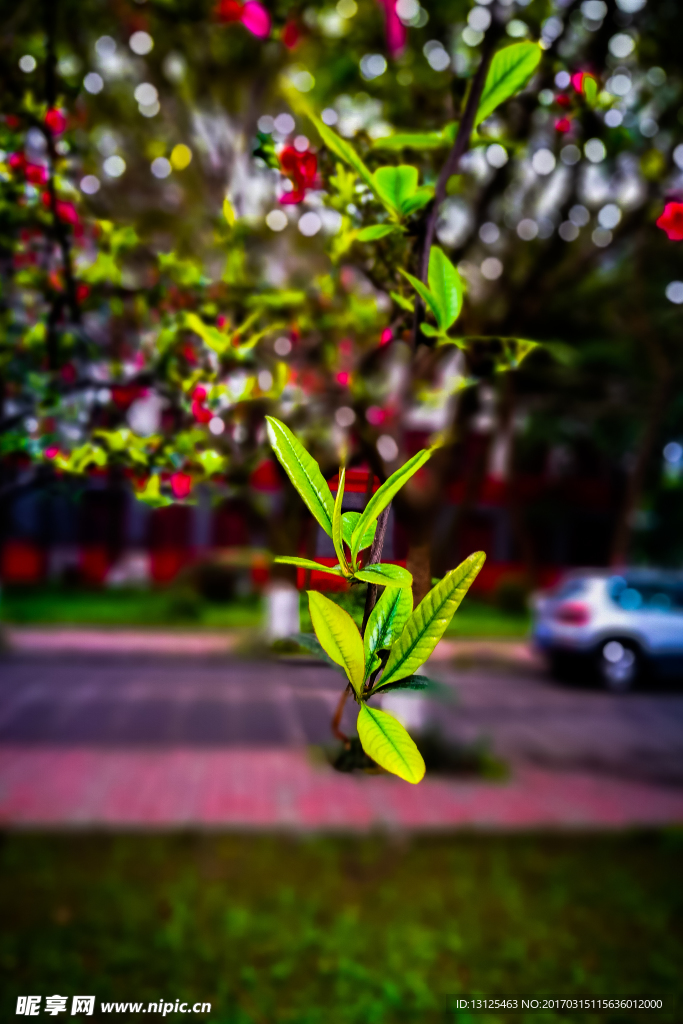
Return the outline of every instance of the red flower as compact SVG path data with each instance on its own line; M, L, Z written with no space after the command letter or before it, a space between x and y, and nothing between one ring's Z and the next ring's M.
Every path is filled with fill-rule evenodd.
M571 104L571 98L565 93L559 93L555 98L555 102L558 106L565 107L569 107Z
M192 393L192 399L198 402L203 402L207 396L207 392L206 388L202 385L196 385Z
M290 20L284 25L281 36L281 39L286 48L290 50L294 49L298 43L301 37L301 32L296 22Z
M83 302L88 297L90 293L90 289L88 285L82 282L76 285L76 297L79 302Z
M44 185L47 181L47 169L43 165L26 162L25 171L26 179L30 184L37 185Z
M20 119L16 116L8 113L5 117L5 122L10 129L17 129L20 124Z
M559 119L555 121L555 130L561 133L568 133L571 129L571 121L568 117L564 117Z
M176 472L171 476L170 481L172 490L175 497L179 499L185 498L190 494L192 485L192 479L189 474L181 472Z
M67 123L66 118L63 112L57 108L51 108L46 112L45 119L45 124L53 134L58 135L65 131Z
M65 223L71 224L76 229L80 228L80 218L77 210L73 203L61 200L56 200L54 210L59 220ZM52 202L50 192L44 191L41 196L41 201L46 208L52 209Z
M315 186L317 172L317 155L307 150L303 152L298 151L294 146L285 146L279 155L280 164L282 172L294 181L294 189L281 197L280 202L284 204L296 204L301 202L305 197L306 190Z
M657 226L665 231L669 240L678 241L683 241L683 202L670 202L665 205L664 210L656 222Z
M225 23L238 22L242 23L246 29L259 38L267 38L271 28L271 20L268 11L256 0L248 0L243 4L236 0L219 0L215 12L217 19Z
M122 410L127 409L135 399L139 397L140 389L137 385L122 385L120 386L115 386L111 389L112 399L117 407Z
M197 421L201 423L208 423L213 417L213 412L204 406L198 401L196 400L192 402L191 409L192 413Z
M24 171L26 166L26 159L23 153L11 153L8 157L8 164L11 170L18 173Z

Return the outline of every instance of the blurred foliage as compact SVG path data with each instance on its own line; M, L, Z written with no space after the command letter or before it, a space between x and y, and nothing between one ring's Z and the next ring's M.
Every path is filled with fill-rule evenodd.
M0 208L2 435L3 475L11 481L28 463L54 471L126 473L142 498L153 505L190 500L196 483L209 479L220 494L241 490L266 453L262 416L269 411L290 421L330 472L343 446L380 476L416 447L414 434L438 434L448 442L420 502L407 494L414 521L427 521L458 464L458 448L472 429L514 434L513 463L519 473L539 462L628 480L622 519L638 535L641 553L664 560L683 557L679 531L667 529L679 514L683 460L663 474L661 443L683 434L680 401L680 316L673 290L680 242L655 226L666 200L675 204L683 191L679 6L673 2L584 6L546 0L496 7L487 36L473 26L490 15L462 0L436 2L406 18L404 46L387 40L380 4L269 2L270 31L264 39L205 2L112 3L26 0L5 17L1 39ZM494 31L501 45L540 39L544 55L531 83L478 126L442 206L436 235L465 284L458 335L487 340L460 350L421 333L402 268L418 275L429 198L448 152L485 39ZM394 173L399 165L415 173L400 210L383 201L375 172ZM518 364L514 338L540 341L516 371L513 388L497 370ZM491 389L495 398L486 429L480 424ZM353 167L339 155L351 149Z
M447 1010L456 994L680 995L681 930L680 833L596 836L466 836L416 839L201 836L6 836L1 847L3 928L0 949L5 1014L12 1015L17 994L29 992L96 993L98 999L149 1001L161 998L212 1001L211 1019L224 1024L327 1021L331 1023L466 1020ZM584 1021L583 1013L518 1015L519 1021ZM612 1024L632 1018L619 1011L590 1015L593 1020ZM475 1019L495 1024L504 1018L492 1013ZM663 1024L678 1019L675 1012L657 1014Z

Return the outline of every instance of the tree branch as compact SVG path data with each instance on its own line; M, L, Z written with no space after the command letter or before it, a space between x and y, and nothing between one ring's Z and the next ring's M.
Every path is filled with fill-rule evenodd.
M447 181L457 172L461 158L467 150L492 57L499 33L495 22L486 33L483 43L479 65L473 79L454 143L438 177L435 193L426 226L420 269L420 279L426 282L430 251L433 241L441 205L446 197Z

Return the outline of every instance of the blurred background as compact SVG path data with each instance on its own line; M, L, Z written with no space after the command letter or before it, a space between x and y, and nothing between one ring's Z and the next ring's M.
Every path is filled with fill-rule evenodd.
M100 1000L206 999L219 1022L469 1020L453 1006L457 993L680 996L680 825L683 818L683 435L681 313L683 306L683 85L678 4L651 0L348 0L330 1L24 0L2 14L0 38L0 619L0 804L6 933L0 944L10 1014L19 994L95 992ZM383 698L417 738L429 771L421 787L349 769L329 730L342 682L290 638L311 628L304 591L323 588L361 622L365 593L323 574L273 564L273 555L296 554L335 565L333 545L305 509L266 443L265 414L286 420L319 462L334 493L340 460L348 462L344 509L361 509L381 482L420 448L439 440L439 451L393 502L383 557L413 571L416 598L476 549L488 560L427 667L438 695ZM540 61L515 94L478 125L437 210L436 240L460 272L466 299L450 345L431 345L401 271L418 274L430 204L407 220L405 232L358 238L383 215L365 181L323 143L322 122L373 169L407 163L433 188L453 144L476 70L494 47L539 43Z

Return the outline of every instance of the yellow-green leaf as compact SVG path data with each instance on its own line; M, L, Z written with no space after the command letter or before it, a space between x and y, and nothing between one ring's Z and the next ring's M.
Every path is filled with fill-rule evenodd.
M411 274L401 268L398 269L418 293L425 303L431 309L438 322L439 314L439 307L435 298L427 286L420 280Z
M303 568L327 573L338 576L342 575L342 570L339 565L332 567L326 566L309 559L293 556L279 556L273 559L275 563L288 564Z
M526 41L504 46L494 56L489 69L474 124L475 128L491 114L498 106L523 88L534 73L540 61L542 52L538 43Z
M382 167L375 171L373 177L375 185L375 191L382 202L390 211L397 214L401 212L405 201L415 194L418 186L418 169L411 165L399 165Z
M399 639L392 648L378 687L413 674L425 662L440 640L452 617L480 570L487 556L482 552L477 552L468 557L460 566L450 572L426 596L407 621Z
M361 514L360 512L351 510L343 513L342 518L342 532L343 540L350 548L352 544L352 537L354 528ZM373 521L369 526L360 541L358 551L364 550L372 544L376 532L377 522Z
M356 693L360 694L364 679L364 660L363 643L356 624L346 611L320 593L313 591L308 591L309 607L311 618L316 635L323 648L333 661L343 667Z
M332 535L333 542L339 562L345 572L350 571L344 550L342 531L342 505L344 493L345 475L345 468L341 468L339 474L339 478L338 487L333 512Z
M328 535L332 537L332 521L334 504L329 487L323 476L317 463L284 423L271 416L266 416L270 443L278 459L288 475L292 483L313 515Z
M399 230L398 225L392 224L374 224L359 230L356 236L357 240L364 243L377 240L387 236Z
M363 704L360 709L357 722L359 738L364 751L382 767L388 771L413 784L419 783L426 773L424 761L416 745L404 727L391 715Z
M406 569L396 565L384 563L369 565L360 570L354 571L354 577L359 580L377 585L395 588L411 587L413 580L411 573Z
M223 201L222 209L223 215L229 226L233 227L236 220L236 216L232 205L227 197Z
M448 258L438 246L431 246L428 269L428 285L437 307L437 322L441 331L446 331L456 320L461 310L463 297L463 285L459 274L457 270Z

